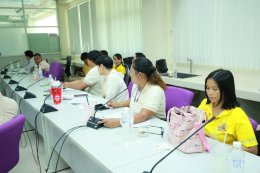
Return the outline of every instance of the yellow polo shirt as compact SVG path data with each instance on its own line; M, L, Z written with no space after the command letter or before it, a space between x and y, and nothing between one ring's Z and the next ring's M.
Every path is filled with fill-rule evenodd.
M211 137L217 140L222 142L224 141L225 133L227 133L226 142L226 143L231 144L235 141L239 141L242 145L246 147L250 147L258 145L252 126L249 120L247 115L245 113L240 107L238 107L228 110L223 110L212 122L207 125L206 125L204 130L206 135ZM204 99L198 108L206 112L208 116L209 120L213 115L212 108L212 103L206 104L206 99Z
M82 70L84 74L87 74L89 72L90 68L88 65L84 64L83 66L83 70Z
M124 76L126 73L126 69L125 68L121 63L120 65L116 67L115 65L113 68L114 69L118 72L121 72Z

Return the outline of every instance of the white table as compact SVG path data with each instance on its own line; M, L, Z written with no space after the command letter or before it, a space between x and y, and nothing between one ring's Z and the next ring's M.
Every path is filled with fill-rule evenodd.
M162 139L159 135L149 135L146 137L139 137L136 129L133 129L130 143L128 143L121 128L110 129L106 128L101 128L97 130L85 127L71 133L64 145L61 155L68 165L77 173L82 173L89 172L94 173L111 172L120 173L149 171L156 162L168 152L162 149L158 149L157 145L167 141L166 136ZM52 98L48 98L46 102L60 111L44 114L41 113L38 122L41 126L41 132L43 137L46 156L49 156L53 146L59 137L70 128L77 126L86 124L88 112L84 109L84 105L88 105L86 100L83 104L73 105L67 101L63 101L58 105L53 104ZM215 172L219 172L218 168L222 166L217 164L216 169L214 169L215 162L214 157L214 153L184 154L178 151L176 151L155 168L155 172ZM25 109L21 109L28 112L25 113L27 121L33 124L34 117L29 112L37 112L42 105L44 99L42 86L40 88L40 82L28 90L37 95L36 99L23 100ZM246 159L245 172L256 173L260 173L260 158L246 152ZM107 116L120 116L122 109L112 109L96 113L98 117ZM151 125L164 126L167 135L166 122L155 118L151 120ZM105 100L90 95L89 100L90 104L105 102ZM22 86L29 86L33 81L29 77L19 84ZM24 91L22 92L16 92L13 94L15 98L23 97ZM8 85L6 91L11 94L15 86ZM55 159L51 164L50 172L53 171L55 164ZM1 85L3 85L10 80L1 80ZM213 145L220 142L209 140ZM70 92L82 92L80 91L67 91L63 94ZM17 76L18 80L22 76ZM228 148L229 146L224 146Z

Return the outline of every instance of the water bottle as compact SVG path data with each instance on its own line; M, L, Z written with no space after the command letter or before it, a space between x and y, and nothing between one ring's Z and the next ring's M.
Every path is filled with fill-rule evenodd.
M177 70L176 63L174 63L173 68L173 77L176 78L177 78Z
M39 75L38 68L36 67L33 72L33 74L34 80L38 80L39 79Z
M38 68L38 78L41 79L42 79L43 75L42 70L40 65Z
M48 78L49 84L51 88L53 82L53 78L51 74L50 73Z
M234 141L233 144L232 150L230 154L230 172L233 173L242 173L244 168L244 160L245 154L243 150L242 151L241 143L237 141Z

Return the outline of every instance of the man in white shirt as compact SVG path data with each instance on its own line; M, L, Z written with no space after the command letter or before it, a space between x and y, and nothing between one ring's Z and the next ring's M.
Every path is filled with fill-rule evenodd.
M24 53L25 57L28 62L28 63L24 68L25 72L29 73L33 71L35 64L33 56L33 52L30 50L26 50Z
M102 55L99 51L95 50L93 50L89 52L87 59L87 63L90 68L91 68L87 74L86 75L84 79L80 79L72 82L64 82L63 86L67 88L71 88L81 90L85 89L88 92L94 95L98 96L102 96L102 85L103 77L99 74L98 69L98 68L96 65L96 58Z
M34 57L35 65L36 63L35 69L39 67L44 71L49 71L50 65L44 60L42 58L40 53L35 53Z
M18 111L18 107L17 103L13 99L6 97L1 94L1 91L0 94L0 125L8 121L13 118L13 117L17 115Z
M113 99L113 101L125 101L129 99L129 97L127 87L123 79L123 74L120 72L115 71L117 70L112 69L113 67L113 60L108 56L103 55L103 56L98 57L96 64L98 67L99 74L105 76L105 77L102 84L102 96L107 100Z

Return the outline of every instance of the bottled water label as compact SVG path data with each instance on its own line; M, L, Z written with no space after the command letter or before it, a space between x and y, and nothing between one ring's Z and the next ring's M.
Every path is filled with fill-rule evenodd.
M239 160L233 159L232 162L232 167L235 168L243 168L244 162L244 160Z

